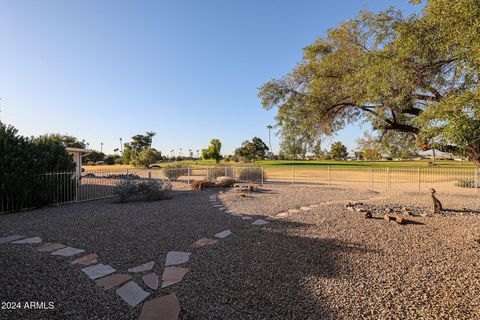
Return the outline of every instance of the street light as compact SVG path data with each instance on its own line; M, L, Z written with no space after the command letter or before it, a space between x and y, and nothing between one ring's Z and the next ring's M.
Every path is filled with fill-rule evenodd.
M119 138L120 142L120 152L123 153L123 147L122 138Z
M101 154L103 151L103 142L101 142Z

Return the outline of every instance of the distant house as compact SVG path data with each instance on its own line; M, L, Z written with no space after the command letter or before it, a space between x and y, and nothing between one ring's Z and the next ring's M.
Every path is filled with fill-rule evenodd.
M75 169L76 175L77 177L81 177L82 171L82 159L83 155L89 154L91 151L86 149L66 147L66 151L73 156L73 159L76 165L76 171Z

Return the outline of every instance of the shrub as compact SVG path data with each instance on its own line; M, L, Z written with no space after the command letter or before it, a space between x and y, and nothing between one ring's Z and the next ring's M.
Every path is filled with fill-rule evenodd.
M67 153L62 143L47 136L29 139L19 135L17 130L12 126L8 126L0 122L0 202L3 208L13 211L31 207L39 207L62 200L67 201L75 198L75 188L71 188L75 182L73 174L75 167L72 156ZM64 171L68 173L55 176L51 175L45 176L45 172Z
M88 161L86 164L89 166L94 166L95 164L96 163L92 161Z
M222 187L232 187L235 183L236 182L235 179L232 178L227 176L220 176L222 177L217 177L216 181L216 185Z
M179 164L171 164L173 165L168 165L163 167L163 173L169 180L174 181L180 177L181 176L188 175L188 168L183 165Z
M467 179L463 178L462 179L458 179L455 185L464 188L475 188L475 180L471 179Z
M258 182L262 181L262 171L263 171L261 167L244 167L246 168L241 168L239 175L239 180L245 182L255 181ZM266 177L266 175L264 172L263 174L263 178L265 181Z
M123 159L121 158L116 158L115 160L115 164L122 165L123 163Z
M124 179L117 183L112 191L118 196L120 202L125 202L129 200L129 199L150 201L161 200L168 198L172 189L171 183L169 181L153 180L140 180Z
M94 165L105 165L105 161L98 161L94 163L96 164Z
M192 190L199 190L207 188L214 187L215 185L216 184L211 181L207 180L203 180L199 181L193 181L191 184Z

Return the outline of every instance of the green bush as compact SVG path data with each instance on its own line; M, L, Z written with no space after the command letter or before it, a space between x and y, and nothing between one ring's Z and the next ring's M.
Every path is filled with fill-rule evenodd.
M94 166L95 164L95 162L91 161L89 161L85 164L89 166Z
M98 161L94 163L96 164L94 165L105 165L105 161Z
M151 201L167 199L170 195L172 188L170 181L150 180L142 180L124 179L115 185L113 192L118 196L120 202L125 202L129 200L142 200Z
M115 164L122 165L123 163L123 159L121 158L116 158L115 160Z
M457 180L456 185L457 186L464 188L475 188L479 186L476 186L475 180L471 179L462 178Z
M45 136L38 138L28 138L18 135L18 131L12 126L8 126L0 122L0 202L4 210L13 211L33 207L39 207L60 201L71 201L75 196L75 178L72 174L75 170L75 164L71 155L66 152L65 148L61 142ZM68 172L60 175L44 175L48 172L60 172L58 171Z

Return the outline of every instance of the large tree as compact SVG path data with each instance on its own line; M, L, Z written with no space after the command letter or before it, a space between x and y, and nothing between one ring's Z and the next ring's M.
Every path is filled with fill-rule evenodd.
M202 149L202 157L204 160L211 159L215 160L217 164L219 163L222 158L221 153L221 147L222 145L219 139L211 139L210 143L207 149Z
M247 140L243 142L241 146L235 150L235 156L240 157L248 161L255 161L265 159L269 150L269 148L259 137L255 137L250 141Z
M303 59L290 73L280 79L271 80L260 88L259 95L265 108L278 107L277 124L283 139L301 136L311 139L321 134L333 134L348 124L358 121L369 122L381 137L398 133L413 135L419 145L426 151L433 146L443 151L458 153L466 152L475 161L480 162L480 91L479 87L480 53L480 0L428 0L421 14L404 17L400 11L391 9L378 13L362 12L358 18L345 21L304 49ZM422 1L410 1L417 4Z

